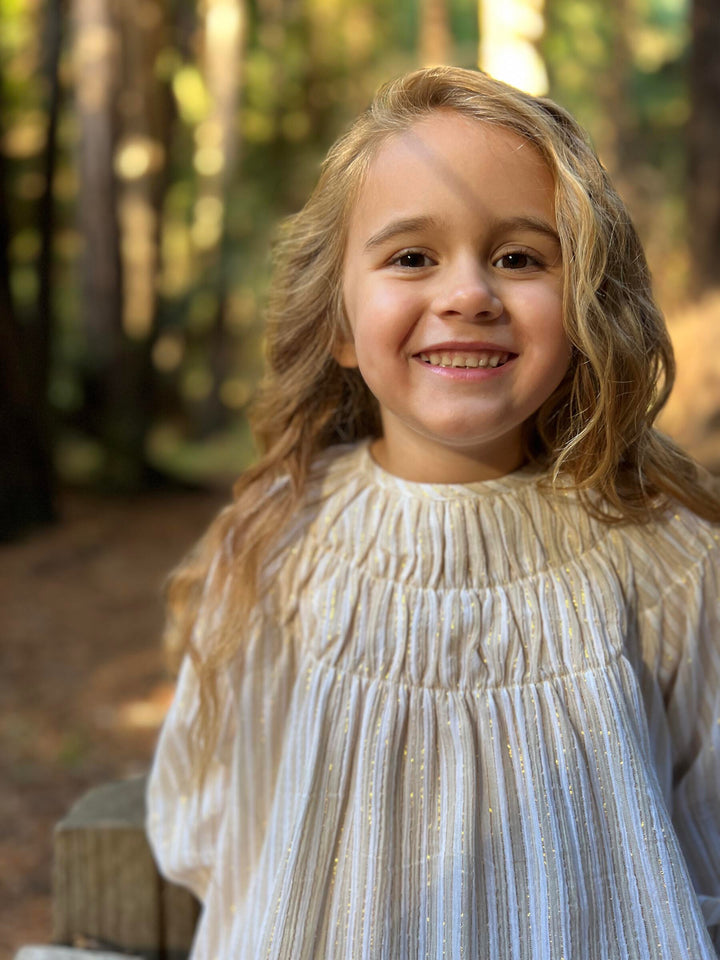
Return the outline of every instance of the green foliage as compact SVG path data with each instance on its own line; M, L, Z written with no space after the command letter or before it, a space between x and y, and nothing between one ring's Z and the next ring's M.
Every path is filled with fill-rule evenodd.
M690 40L687 0L639 0L634 4L596 0L554 0L549 4L548 27L542 46L548 68L552 96L567 107L589 131L601 157L608 166L630 208L647 247L650 262L663 265L655 274L660 299L670 307L683 298L688 270L685 246L685 128L689 111L689 96L686 84L686 67Z
M152 81L167 94L168 123L151 133L161 139L163 161L159 224L158 305L146 346L153 371L153 414L147 430L146 456L154 468L197 479L204 463L226 474L245 466L250 450L245 411L262 363L261 315L269 278L269 247L278 221L301 205L313 185L326 147L367 102L378 82L417 66L420 0L302 0L294 4L248 3L243 61L235 64L242 91L231 127L239 145L235 167L218 187L199 151L217 149L213 97L203 53L201 5L193 0L173 0L163 5L167 19L166 43L149 67ZM683 219L684 159L682 133L688 110L684 71L688 43L685 0L639 0L620 17L620 5L602 0L546 0L547 31L541 45L551 80L551 94L577 115L620 180L655 258L662 261L675 287L683 279ZM84 292L79 282L83 248L77 221L77 125L71 35L66 22L59 164L55 174L54 318L50 396L59 430L58 461L65 476L91 478L101 474L104 452L88 423L93 401L87 382L88 342L81 318ZM38 199L42 192L47 88L41 74L43 31L38 28L39 0L0 0L0 90L3 108L0 136L7 167L13 291L21 322L32 321L37 301ZM476 0L448 0L447 9L454 42L452 62L474 67L479 43ZM127 102L116 104L115 123L126 122Z

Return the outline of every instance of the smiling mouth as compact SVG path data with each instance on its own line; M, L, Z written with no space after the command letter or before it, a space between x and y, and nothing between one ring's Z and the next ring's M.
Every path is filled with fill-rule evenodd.
M422 352L417 355L421 361L431 366L442 367L449 367L461 369L466 368L495 368L503 365L516 354L508 352L478 352L435 351L426 353Z

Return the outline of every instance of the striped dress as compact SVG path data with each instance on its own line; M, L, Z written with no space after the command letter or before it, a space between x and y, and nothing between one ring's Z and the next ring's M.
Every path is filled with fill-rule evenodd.
M432 485L404 481L382 471L363 444L331 450L317 466L305 503L266 569L264 597L246 627L244 667L228 669L220 687L222 724L218 747L202 792L189 758L198 701L194 668L185 661L157 750L148 790L148 830L160 867L167 876L191 888L204 903L192 960L680 960L710 960L720 947L720 685L719 530L683 508L654 524L610 526L592 519L571 492L543 493L527 467L499 480L467 485ZM200 612L197 642L208 619L222 616L222 608Z

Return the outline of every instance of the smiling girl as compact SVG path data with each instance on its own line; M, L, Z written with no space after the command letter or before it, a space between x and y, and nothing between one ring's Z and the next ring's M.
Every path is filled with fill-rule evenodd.
M372 447L376 461L394 475L424 482L469 482L503 476L523 463L522 426L562 382L570 361L570 346L562 321L563 264L556 224L553 176L537 151L520 136L503 127L492 127L443 108L382 145L366 177L362 197L352 212L347 233L343 282L344 307L350 334L334 351L341 366L357 367L379 406L383 434Z
M268 324L268 371L256 407L256 434L263 456L236 484L235 497L170 581L169 638L185 652L176 695L161 736L148 791L150 837L163 872L194 890L204 904L193 960L358 960L438 957L503 960L709 960L720 943L720 649L718 645L718 502L692 463L652 427L672 385L672 354L640 245L627 213L579 128L561 108L471 71L435 67L391 82L328 154L317 189L280 237Z

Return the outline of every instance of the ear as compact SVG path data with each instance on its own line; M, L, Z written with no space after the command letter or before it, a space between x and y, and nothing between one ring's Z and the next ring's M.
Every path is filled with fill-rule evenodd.
M350 340L347 340L336 343L332 350L332 355L341 367L348 368L358 368L358 363L354 343Z

